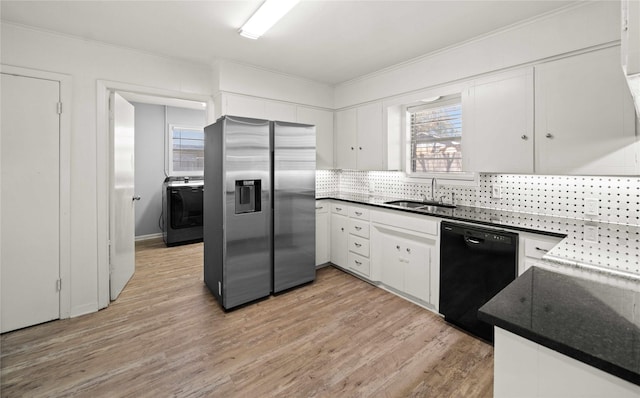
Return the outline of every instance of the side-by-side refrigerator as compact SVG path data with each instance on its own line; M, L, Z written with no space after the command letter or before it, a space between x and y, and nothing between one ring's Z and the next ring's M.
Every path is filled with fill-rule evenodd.
M229 116L224 116L215 123L205 128L204 235L204 278L206 284L224 309L229 309L314 280L315 276L315 126Z

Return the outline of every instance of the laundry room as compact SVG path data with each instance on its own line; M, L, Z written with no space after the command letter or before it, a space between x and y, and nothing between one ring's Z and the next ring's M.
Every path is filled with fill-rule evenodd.
M206 124L206 104L194 101L128 94L124 96L129 99L135 110L135 165L134 172L135 199L140 198L136 204L135 221L135 236L137 240L161 237L171 224L171 215L178 225L176 230L198 223L199 214L199 238L193 235L188 241L202 240L202 192L204 136L203 129ZM186 197L179 189L174 189L173 214L169 205L171 192L170 182L172 185L189 187L189 193ZM180 237L172 240L169 244L182 244ZM168 237L164 236L165 243Z

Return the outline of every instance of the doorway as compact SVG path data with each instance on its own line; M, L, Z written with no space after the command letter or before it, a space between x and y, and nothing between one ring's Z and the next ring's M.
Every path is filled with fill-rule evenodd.
M114 161L113 144L109 120L109 98L112 92L117 93L131 102L138 96L142 96L158 100L167 101L174 99L178 101L195 101L205 104L208 123L212 122L213 115L212 98L208 95L188 94L166 90L157 89L116 82L98 81L97 99L98 139L98 148L105 148L98 151L98 253L98 296L99 308L107 307L111 299L112 271L110 257L110 242L114 242L110 231L116 231L118 227L112 227L116 212L112 211L111 197L112 189L112 170ZM136 195L141 197L140 202L144 201L145 197L135 192L128 201L130 205ZM133 247L134 239L129 240Z

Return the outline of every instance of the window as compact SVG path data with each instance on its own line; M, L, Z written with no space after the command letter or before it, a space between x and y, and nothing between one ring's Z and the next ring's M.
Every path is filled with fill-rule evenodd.
M186 176L203 175L204 163L204 130L200 127L191 127L187 126L169 125L169 175L174 176Z
M407 108L407 127L409 136L407 140L407 174L446 174L451 176L457 173L462 175L462 149L461 145L462 131L462 113L460 96L454 96L435 102Z

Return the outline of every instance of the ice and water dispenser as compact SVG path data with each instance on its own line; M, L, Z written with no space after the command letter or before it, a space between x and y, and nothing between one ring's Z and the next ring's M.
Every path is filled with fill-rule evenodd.
M255 180L235 180L235 214L249 213L261 211L261 179Z

